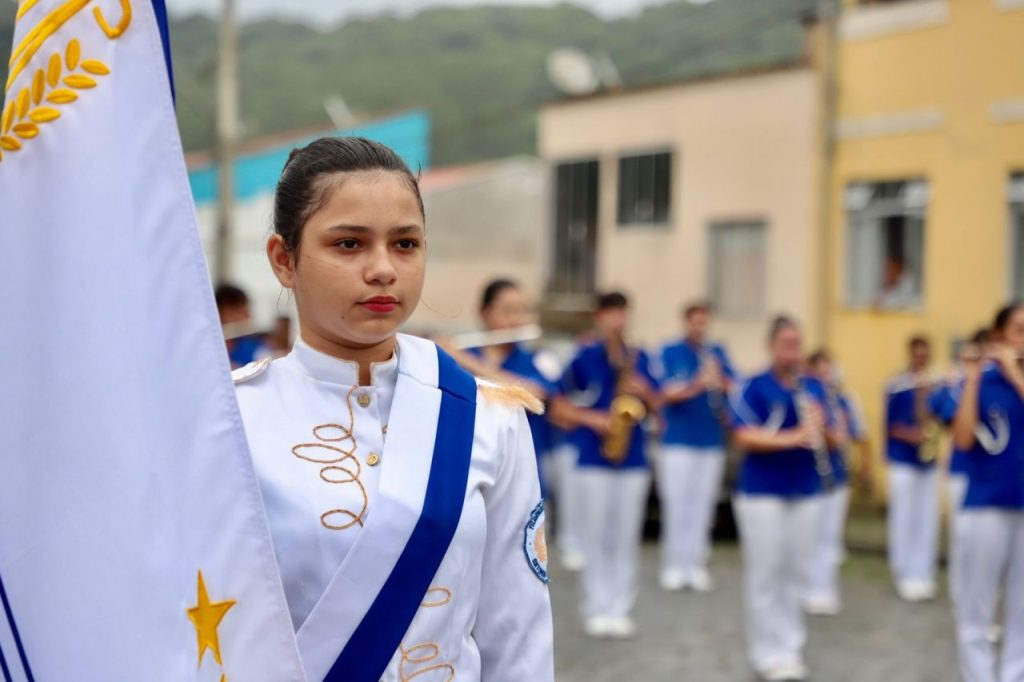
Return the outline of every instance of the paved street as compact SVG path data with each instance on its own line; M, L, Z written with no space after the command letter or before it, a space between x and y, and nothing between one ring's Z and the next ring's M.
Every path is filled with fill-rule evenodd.
M725 543L716 547L712 570L718 584L713 594L666 593L657 588L657 545L646 544L643 551L642 584L636 615L639 628L638 638L626 642L595 640L584 637L576 615L577 593L576 576L552 565L552 595L554 606L556 646L556 675L558 682L694 681L709 682L749 682L753 679L744 654L741 570L737 546ZM950 604L945 593L934 603L911 605L898 600L889 582L884 558L876 555L854 555L844 567L843 580L845 611L839 618L811 618L807 657L814 682L954 682L958 679Z

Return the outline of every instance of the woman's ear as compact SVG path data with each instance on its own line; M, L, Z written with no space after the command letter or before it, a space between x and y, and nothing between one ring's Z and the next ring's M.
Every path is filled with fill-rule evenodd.
M286 289L294 289L296 275L295 271L297 255L288 250L281 235L275 233L269 237L267 244L267 255L272 269L280 284Z

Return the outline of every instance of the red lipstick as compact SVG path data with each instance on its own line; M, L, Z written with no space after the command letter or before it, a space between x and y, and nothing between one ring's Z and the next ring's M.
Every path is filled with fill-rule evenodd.
M397 306L398 300L391 296L376 296L360 302L361 305L371 312L381 314L387 314L393 312Z

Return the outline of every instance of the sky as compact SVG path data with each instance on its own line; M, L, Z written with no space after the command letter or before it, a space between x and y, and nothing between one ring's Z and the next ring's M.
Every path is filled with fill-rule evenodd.
M556 4L559 0L289 0L236 0L237 9L243 20L269 16L286 17L300 19L316 24L334 24L354 16L376 15L384 12L410 14L430 6L463 6L487 4L548 5ZM621 16L636 12L647 5L662 4L668 0L568 0L576 4L584 6L605 17ZM221 4L220 0L165 0L171 12L179 15L196 11L216 13ZM687 0L695 4L703 4L711 0Z

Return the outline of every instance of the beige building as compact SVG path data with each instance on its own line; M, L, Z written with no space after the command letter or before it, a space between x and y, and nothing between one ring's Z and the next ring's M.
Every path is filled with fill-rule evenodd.
M739 367L749 371L763 365L765 324L775 313L788 312L804 322L812 345L820 339L821 298L818 267L823 257L820 239L821 153L820 87L813 66L801 64L789 67L559 101L542 108L539 117L539 154L553 165L553 253L547 301L550 315L588 306L594 291L619 287L633 296L635 340L653 346L679 333L679 308L684 301L707 298L719 314L714 336L728 344Z
M408 324L409 331L450 334L472 330L478 327L478 304L484 286L495 277L511 278L519 282L529 298L534 301L542 294L547 263L550 259L548 242L545 238L550 202L550 180L546 163L534 157L512 157L505 159L462 166L436 168L424 173L420 183L427 219L427 275L421 304Z

